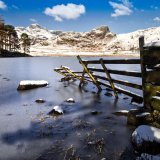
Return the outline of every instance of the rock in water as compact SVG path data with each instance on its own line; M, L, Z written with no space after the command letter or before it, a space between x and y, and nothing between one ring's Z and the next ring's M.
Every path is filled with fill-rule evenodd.
M131 109L128 113L127 120L127 124L137 126L139 125L151 123L153 120L152 115L148 112L147 112L144 110L140 108L141 109Z
M92 111L91 114L93 115L97 115L102 114L102 112L96 111Z
M120 110L112 113L119 116L128 116L129 111L125 110Z
M59 106L54 106L53 108L49 113L49 115L55 115L53 114L58 115L62 115L64 113L62 108Z
M112 93L106 92L108 93L103 94L106 96L111 97L113 96Z
M160 160L160 155L151 155L144 153L142 153L141 156L136 158L136 160Z
M39 103L45 103L45 100L41 99L38 99L34 102Z
M140 126L133 132L132 137L132 141L136 150L142 153L157 154L159 154L160 152L160 129L146 125L142 125Z
M43 80L25 80L21 81L17 89L18 90L26 90L42 87L44 87L48 85L48 82Z
M75 100L72 98L70 98L66 100L66 102L71 103L75 103Z

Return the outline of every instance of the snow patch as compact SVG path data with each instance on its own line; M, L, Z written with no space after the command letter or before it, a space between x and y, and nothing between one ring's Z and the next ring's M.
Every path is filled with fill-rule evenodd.
M145 125L142 125L140 126L134 131L132 135L132 139L135 144L137 144L137 146L141 145L144 141L149 142L155 142L160 143L160 129L153 127Z
M59 114L63 114L63 109L59 106L54 106L53 109L55 111L59 113Z
M24 81L20 81L20 85L48 85L48 82L44 80L22 80Z

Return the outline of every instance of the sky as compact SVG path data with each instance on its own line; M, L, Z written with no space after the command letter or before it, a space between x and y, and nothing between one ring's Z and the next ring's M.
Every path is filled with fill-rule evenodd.
M110 30L115 33L125 33L137 30L138 29L143 29L151 27L160 26L160 0L0 0L0 13L1 17L5 20L5 23L10 24L16 26L22 26L26 27L33 23L37 23L49 29L55 30L72 31L88 31L94 28L104 25L109 26Z

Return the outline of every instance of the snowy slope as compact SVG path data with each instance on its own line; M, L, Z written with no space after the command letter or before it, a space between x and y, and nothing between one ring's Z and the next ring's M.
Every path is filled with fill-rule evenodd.
M49 30L37 24L33 24L29 26L25 28L26 27L16 27L16 31L17 31L19 38L22 33L27 33L30 37L32 41L31 52L33 51L34 53L38 52L39 54L44 53L45 53L58 50L63 51L68 50L66 51L93 52L102 52L129 51L137 51L139 47L138 42L139 37L143 35L145 38L145 42L147 43L156 41L160 40L160 27L155 27L142 30L138 30L134 32L123 34L119 34L117 35L111 32L107 26L102 26L92 30L88 32L65 32L59 31Z

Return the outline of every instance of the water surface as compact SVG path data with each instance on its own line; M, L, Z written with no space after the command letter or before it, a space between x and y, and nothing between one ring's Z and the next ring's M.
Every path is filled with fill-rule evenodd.
M82 68L75 57L34 57L30 58L4 58L0 59L0 141L0 160L18 160L47 159L57 157L54 159L64 159L66 148L73 146L76 148L76 154L82 158L80 159L99 159L105 157L109 159L119 159L131 144L130 143L130 136L134 128L127 126L125 117L117 117L111 113L117 110L134 108L134 106L130 104L130 97L128 100L124 100L125 95L121 94L120 93L118 101L113 97L108 97L103 94L106 93L105 87L100 96L94 93L98 91L91 83L81 90L78 87L78 82L71 82L69 85L58 81L63 77L52 70L61 65L68 66L73 69L78 71L82 71ZM48 87L41 88L20 92L17 91L17 86L21 80L46 80L50 83ZM95 146L88 146L88 142L94 139L103 139L105 143L102 154L97 153ZM61 105L65 111L65 115L58 117L52 117L48 116L48 112L52 109L54 105ZM137 71L140 70L140 66L128 65L119 65L117 69L133 70ZM125 77L124 79L137 83L141 83L141 79ZM64 101L70 97L74 98L76 102L75 104L68 104ZM35 103L35 100L40 98L46 100L46 103L40 104ZM102 113L96 116L95 116L90 113L95 110ZM110 65L109 67L117 68L117 65ZM87 57L86 59L99 59L95 57L91 58ZM116 78L120 78L118 76L112 75ZM137 93L141 93L138 90ZM89 134L91 136L87 138Z

